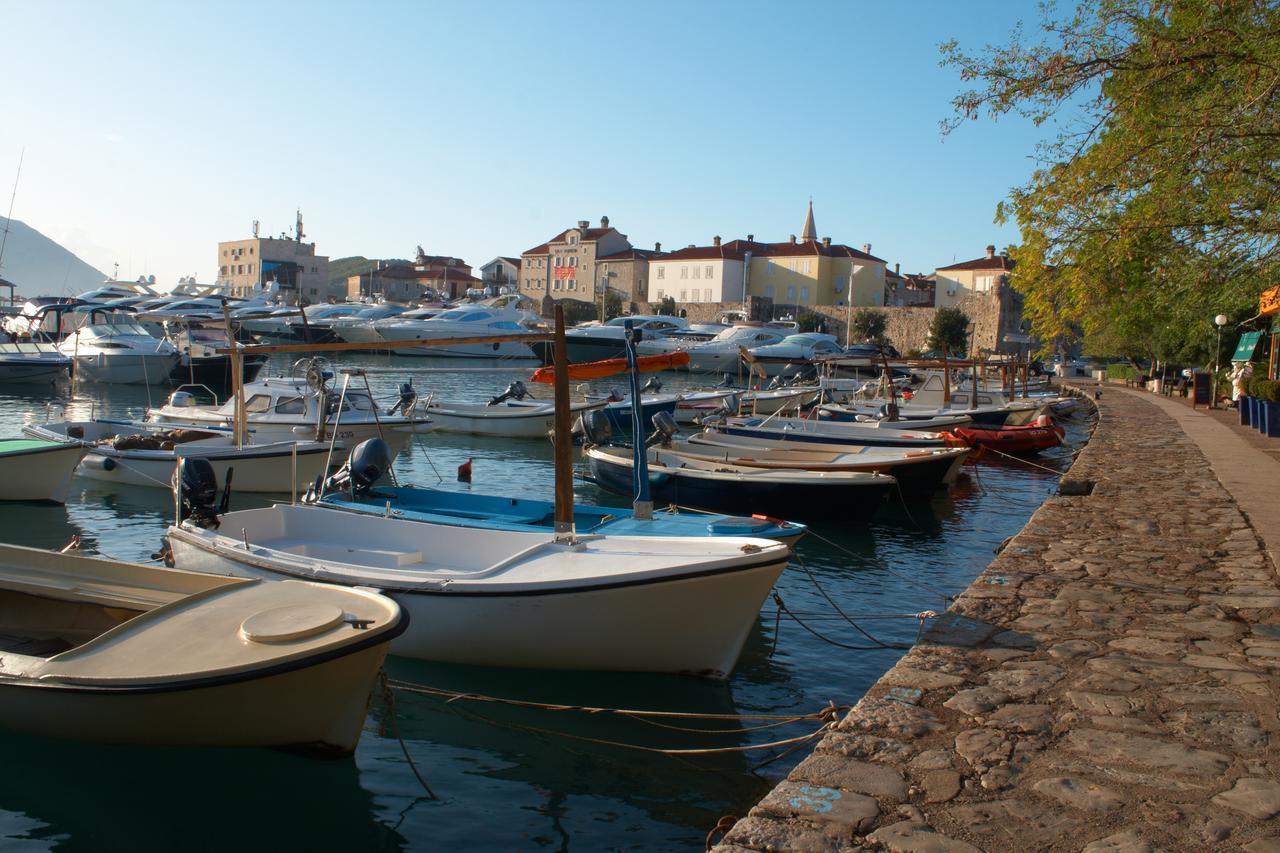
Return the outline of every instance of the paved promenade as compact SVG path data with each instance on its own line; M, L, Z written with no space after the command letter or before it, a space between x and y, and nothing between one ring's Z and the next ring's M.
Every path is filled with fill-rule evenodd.
M1245 850L1251 853L1280 853L1280 584L1254 525L1266 524L1274 547L1280 508L1280 463L1233 434L1231 428L1176 403L1107 386L1095 435L1064 480L1093 483L1092 494L1051 498L924 639L876 684L840 725L723 839L720 850L1067 851Z

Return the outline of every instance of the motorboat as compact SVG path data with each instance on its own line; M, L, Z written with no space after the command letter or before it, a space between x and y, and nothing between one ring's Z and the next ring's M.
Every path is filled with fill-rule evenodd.
M878 447L938 447L953 446L959 442L945 435L906 428L895 422L879 421L872 423L844 423L777 416L762 417L717 417L703 420L704 429L725 434L790 442L799 441L814 444L843 445L860 445Z
M553 401L530 398L523 382L516 381L502 393L483 403L458 403L431 399L422 407L438 431L503 437L544 439L553 426L555 406ZM606 398L571 404L571 417L590 409L602 408L610 402Z
M220 479L226 480L228 470L234 469L233 486L237 492L296 493L326 473L331 455L328 443L309 441L288 441L238 446L229 429L194 429L119 420L102 420L53 422L24 428L23 433L30 438L52 441L83 443L87 451L77 473L93 480L135 486L170 488L176 463L189 456L208 459Z
M533 334L526 324L531 319L528 312L512 308L497 308L480 305L464 305L443 312L432 318L420 321L389 324L379 328L379 332L388 342L405 341L431 341L433 346L423 347L401 345L392 347L392 352L398 355L467 358L534 359L534 351L528 343L515 341L450 345L448 340L453 339L493 336L512 336Z
M408 309L404 306L387 303L368 305L350 316L334 318L326 322L334 339L345 342L372 341L377 339L376 335L363 337L361 332L379 321L394 320L406 313Z
M800 333L786 336L779 342L747 349L747 360L756 371L763 371L768 377L790 376L812 368L814 361L825 356L839 355L842 351L834 335L815 333Z
M231 346L224 329L211 323L203 325L189 322L166 323L168 337L179 350L179 361L172 371L168 381L175 385L200 385L225 392L233 388L231 355L216 352ZM270 359L266 353L242 353L237 354L241 364L241 384L253 382Z
M800 518L836 518L848 521L866 521L884 502L887 495L896 484L894 477L878 473L761 468L735 465L719 461L708 461L678 454L659 447L647 447L647 478L654 500L680 506L734 514ZM608 444L585 447L583 451L597 486L618 494L631 495L634 489L634 461L632 448Z
M958 411L931 416L932 412L915 410L904 416L901 409L888 402L877 406L869 404L859 405L847 404L820 404L814 409L817 419L834 422L887 423L913 430L935 432L970 425L973 421L967 412Z
M392 640L407 624L396 603L376 592L293 580L277 583L223 577L79 555L0 544L0 728L19 733L98 742L155 746L290 747L328 755L352 753L360 737L371 691Z
M88 324L81 326L56 345L59 352L72 359L73 377L79 381L112 384L164 384L179 361L179 354L171 342L154 337L138 324L117 315L109 317L94 311Z
M591 535L559 540L539 530L523 531L469 528L351 512L307 504L277 504L270 507L225 513L216 530L201 525L199 513L170 528L167 538L173 564L192 571L273 579L296 578L354 587L374 587L393 597L410 615L410 628L393 643L393 653L435 661L488 666L688 673L723 679L732 671L761 606L789 560L790 548L774 540L742 537L672 537Z
M376 440L359 445L341 471L325 483L318 496L310 494L308 499L322 506L377 515L456 526L500 530L540 530L549 535L554 532L555 504L550 501L449 491L427 487L377 485L391 467L384 448L378 448ZM805 525L769 518L683 513L676 510L655 513L649 518L640 518L630 509L574 504L574 526L577 533L586 535L661 536L691 537L708 536L746 536L776 540L791 545L807 531ZM361 472L353 479L351 470Z
M760 390L744 390L730 387L683 394L676 408L676 420L681 423L699 423L706 417L726 413L737 415L769 415L788 409L797 409L816 397L817 389L813 387L798 386L794 387Z
M333 437L347 449L368 438L383 437L398 453L413 435L430 431L433 422L426 415L414 412L416 396L408 385L403 388L401 398L390 412L381 409L367 387L348 387L344 390L330 387L328 371L313 362L304 376L270 377L246 384L243 391L245 418L250 433L257 442L289 441L310 437L323 442ZM171 393L163 405L149 409L145 420L150 423L166 423L202 428L231 426L236 410L234 397L223 402L199 403L198 395L203 389L182 386Z
M987 428L959 428L952 432L972 447L992 449L1010 454L1033 454L1062 445L1066 431L1054 423L1051 415L1043 414L1027 424Z
M733 326L723 331L713 339L688 348L689 358L688 371L694 373L714 373L737 372L741 367L740 347L751 349L778 343L784 340L789 331L758 324L744 324Z
M661 315L633 315L611 319L604 323L591 323L575 327L566 332L566 354L570 363L601 361L623 357L625 353L625 335L627 323L638 333L637 342L659 338L686 331L690 325L684 318ZM545 365L553 363L550 345L543 341L537 347L537 353Z
M28 342L0 344L0 386L21 384L26 385L46 384L50 385L69 376L71 359L58 351L54 345Z
M0 440L0 501L33 501L65 503L72 476L87 451L79 442L69 441L10 438Z
M736 436L713 432L702 432L691 435L683 441L674 441L666 448L674 453L738 466L826 471L868 471L894 476L904 493L927 494L954 483L969 452L966 447L928 448L892 448L847 445L834 449L829 445L808 446L801 442L774 442L769 440Z
M415 324L432 318L447 310L444 306L432 306L407 310L402 313L373 320L363 324L347 324L347 320L334 328L335 334L345 341L352 343L369 343L388 339L383 334L383 330L390 326L400 324Z

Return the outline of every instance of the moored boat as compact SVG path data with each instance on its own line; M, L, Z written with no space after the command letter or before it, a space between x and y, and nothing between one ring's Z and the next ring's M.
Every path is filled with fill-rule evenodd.
M65 503L71 479L86 450L79 442L15 438L0 440L0 500Z
M951 431L972 447L984 447L1012 454L1031 454L1062 445L1066 431L1054 423L1050 415L1043 415L1025 425L994 428L959 428Z

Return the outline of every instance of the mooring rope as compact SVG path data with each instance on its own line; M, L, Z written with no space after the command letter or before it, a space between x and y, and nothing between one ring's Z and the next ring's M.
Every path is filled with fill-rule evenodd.
M877 570L894 577L910 585L939 596L948 607L955 597L939 589L928 584L909 577L886 566L878 566ZM851 549L833 540L818 533L811 527L806 534L815 538L855 559L862 559L859 555Z
M386 718L390 720L392 732L399 743L403 754L412 772L430 799L435 800L439 799L419 771L408 750L407 745L399 732L394 695L385 669L379 669L379 679L381 684L384 704L386 708Z

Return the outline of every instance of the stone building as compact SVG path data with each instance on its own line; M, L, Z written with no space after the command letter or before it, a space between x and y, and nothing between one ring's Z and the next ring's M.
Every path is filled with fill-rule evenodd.
M292 237L284 233L275 238L262 238L258 232L258 222L254 222L252 238L218 242L218 284L228 284L233 295L247 297L258 287L267 286L273 281L278 282L282 298L288 304L311 304L345 296L341 289L331 292L328 280L328 257L316 255L314 243L306 243L301 212L296 217L296 229Z
M481 281L486 288L491 288L496 292L505 286L514 289L518 289L521 260L517 258L499 256L479 268Z
M597 274L598 291L608 290L617 293L625 304L644 302L649 299L649 286L652 262L663 257L660 243L656 243L654 250L632 248L606 255L602 255L597 258L598 269Z
M610 264L604 257L622 254L633 248L625 236L611 226L607 216L601 218L599 228L591 228L588 220L580 220L575 227L564 230L546 242L522 253L519 274L519 292L539 301L548 296L554 299L569 298L595 302L602 271L609 273L603 278L613 286L613 272L622 272L621 264L630 263L629 273L634 283L636 259L618 258L608 270L602 270L599 262Z
M935 307L951 307L969 295L992 293L1007 284L1009 275L1015 263L1003 254L996 255L994 245L987 245L985 257L937 268L936 273Z

